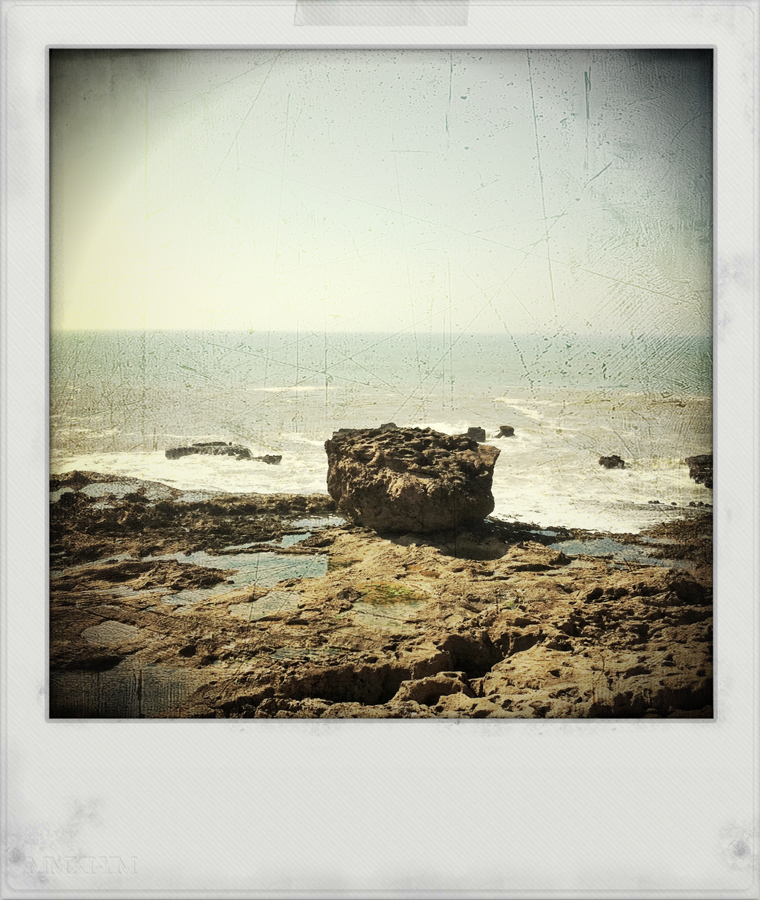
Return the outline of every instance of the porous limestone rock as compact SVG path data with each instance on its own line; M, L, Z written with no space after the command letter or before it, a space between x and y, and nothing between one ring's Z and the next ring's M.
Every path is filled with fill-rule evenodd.
M458 693L463 693L467 698L476 696L468 681L466 674L462 672L440 672L435 675L415 680L407 680L403 681L397 693L391 702L413 701L421 705L432 706L438 702L442 696Z
M500 452L497 448L480 444L464 435L451 436L426 428L400 428L393 430L371 429L334 434L325 444L328 460L327 489L340 509L353 523L367 526L379 532L419 532L440 531L483 519L493 511L492 481L494 466Z

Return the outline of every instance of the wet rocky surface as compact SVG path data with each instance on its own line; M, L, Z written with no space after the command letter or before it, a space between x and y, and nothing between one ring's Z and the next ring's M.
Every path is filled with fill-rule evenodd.
M341 520L329 495L208 495L141 481L81 472L51 478L50 717L567 718L610 717L712 717L712 516L703 510L683 510L684 517L639 535L606 534L493 520L444 532L382 534Z

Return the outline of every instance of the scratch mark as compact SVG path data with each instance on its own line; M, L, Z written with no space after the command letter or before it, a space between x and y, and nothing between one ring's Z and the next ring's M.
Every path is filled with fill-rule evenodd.
M282 208L283 189L287 150L289 113L291 97L289 92L287 99L285 117L284 135L281 156L281 165L279 181L278 207L274 246L274 257L272 265L272 279L270 291L269 318L267 332L267 362L264 373L264 384L267 384L269 349L269 339L271 331L272 319L275 297L275 292L278 282L277 271L277 260L279 253L280 231Z
M214 175L215 178L223 167L232 149L236 144L239 136L252 111L256 104L270 76L275 64L285 51L280 51L273 59L269 69L239 126L228 148L223 157L221 162Z
M400 184L400 179L398 167L398 158L394 147L394 156L393 154L399 208L401 213L402 235L402 244L404 253L407 281L407 288L409 307L412 319L412 324L415 346L415 354L417 362L418 378L421 385L422 383L421 360L420 358L414 302L409 261L409 255L407 247L405 221Z
M542 211L545 224L545 236L547 255L548 270L554 315L556 320L556 302L550 253L549 234L546 224L547 217L546 214L545 193L537 125L534 91L530 59L530 51L526 50L533 118L535 141L539 176Z
M584 171L588 171L588 152L589 138L590 116L590 105L589 98L591 87L591 67L589 64L589 69L584 71L585 101L586 129L585 127L585 144Z
M220 83L205 91L196 94L184 101L171 107L160 115L164 116L169 115L175 111L197 100L198 98L205 97L214 92L238 79L263 66L270 62L274 63L279 56L286 51L280 51L271 59L265 60L229 79Z
M678 136L683 130L694 122L701 118L706 114L700 113L689 120L682 125L674 135L670 142L672 144Z
M590 183L602 174L613 164L614 160L609 163L601 170L595 175L587 181L583 187L587 187Z

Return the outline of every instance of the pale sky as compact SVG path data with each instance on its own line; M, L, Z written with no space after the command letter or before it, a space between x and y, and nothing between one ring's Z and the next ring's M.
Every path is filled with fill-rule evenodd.
M710 334L712 311L712 72L710 51L576 50L414 50L63 50L51 52L51 317L53 329L146 329L356 331Z

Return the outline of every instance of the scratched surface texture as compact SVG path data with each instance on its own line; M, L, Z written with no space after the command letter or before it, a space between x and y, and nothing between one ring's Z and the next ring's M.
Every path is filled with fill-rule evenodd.
M326 466L323 443L335 428L393 422L454 432L481 425L492 436L503 423L516 429L497 464L494 482L497 515L550 526L638 530L690 503L711 500L710 490L690 480L682 458L712 451L712 58L710 50L372 50L108 51L56 50L51 53L51 467L56 473L77 468L143 477L189 490L324 491ZM199 440L231 440L259 453L283 454L281 466L247 465L227 456L166 460L165 449ZM598 457L615 454L627 461L625 473L600 469Z

